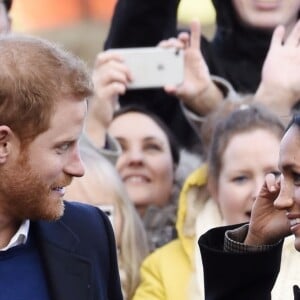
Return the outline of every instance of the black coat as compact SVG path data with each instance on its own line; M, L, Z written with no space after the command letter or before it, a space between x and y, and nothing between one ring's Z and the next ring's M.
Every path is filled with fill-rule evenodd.
M235 228L240 225L232 225L234 226L219 227L210 230L200 237L198 242L201 252L204 274L205 296L205 300L271 300L271 291L275 282L280 269L282 247L283 243L279 244L270 250L262 252L232 253L223 251L225 231L231 229ZM294 300L300 300L300 292L298 287L294 285Z
M202 35L201 49L212 75L220 76L228 80L238 92L254 92L258 86L261 78L261 69L268 50L272 33L255 30L242 26L236 19L230 0L213 0L217 15L216 33L211 42ZM105 49L111 48L128 47L156 46L162 40L177 35L176 11L180 1L176 0L118 0L107 39L105 43ZM129 91L120 98L121 106L131 103L141 104L162 117L177 136L182 145L190 148L200 142L184 117L177 99L168 95L160 89Z

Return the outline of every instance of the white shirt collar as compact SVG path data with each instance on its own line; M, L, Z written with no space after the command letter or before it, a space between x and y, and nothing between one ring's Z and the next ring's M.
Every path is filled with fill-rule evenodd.
M3 248L0 249L0 251L5 251L13 247L27 243L26 242L28 237L30 224L30 222L28 219L23 221L18 230L10 240L8 244L8 245Z

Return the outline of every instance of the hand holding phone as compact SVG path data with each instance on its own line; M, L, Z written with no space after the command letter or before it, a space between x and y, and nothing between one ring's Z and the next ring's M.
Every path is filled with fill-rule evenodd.
M128 85L128 89L155 88L163 87L166 85L177 85L183 82L184 72L184 66L183 51L180 49L172 48L150 47L143 47L139 48L128 48L110 49L110 51L118 53L124 61L130 72L132 77L132 82Z

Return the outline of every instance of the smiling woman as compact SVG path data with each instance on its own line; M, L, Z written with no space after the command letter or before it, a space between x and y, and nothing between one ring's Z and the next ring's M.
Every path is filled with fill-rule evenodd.
M273 174L269 174L265 177L265 181L253 205L251 219L248 224L239 224L214 228L201 236L198 242L203 260L203 264L205 283L205 295L207 299L256 299L260 300L271 299L300 299L300 288L295 284L300 282L299 273L299 257L300 245L299 241L300 193L300 178L299 174L300 166L300 154L299 150L300 144L300 115L295 115L288 126L281 141L278 164L282 174L278 180ZM219 266L217 272L210 271L215 265ZM287 244L295 243L292 247L287 248Z
M187 300L204 299L204 287L202 263L198 250L195 252L198 237L212 227L249 221L253 203L264 181L264 177L268 173L279 174L278 163L278 157L280 141L284 131L284 126L278 118L263 107L250 105L252 101L250 97L241 103L224 102L220 108L206 119L202 129L208 136L212 136L212 140L207 138L207 163L190 175L185 182L180 195L178 215L176 226L178 238L150 254L143 262L141 270L143 280L137 290L135 295L134 300L150 299L154 295L167 295L164 297L158 296L157 299ZM282 272L280 276L281 283L288 274L298 275L297 267L293 271L290 267L295 258L291 242L287 239L283 253ZM278 283L274 291L274 299L285 299L286 294L281 292L283 288Z
M114 118L109 127L109 133L120 142L122 153L116 162L116 167L136 208L143 219L147 230L151 249L155 248L174 238L174 228L176 216L176 201L177 195L175 183L175 173L177 165L179 161L179 153L175 139L163 122L156 116L141 108L132 106L121 109L115 114Z

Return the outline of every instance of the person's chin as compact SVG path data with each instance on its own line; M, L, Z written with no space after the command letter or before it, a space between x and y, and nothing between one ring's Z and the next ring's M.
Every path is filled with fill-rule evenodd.
M57 220L63 216L65 207L64 203L62 198L61 198L57 201L56 205L53 205L53 207L49 212L49 219L52 220Z
M55 221L62 217L64 213L64 207L65 209L64 203L62 198L60 198L53 201L53 198L51 202L51 203L42 209L42 211L40 211L40 219L42 219L48 221Z

